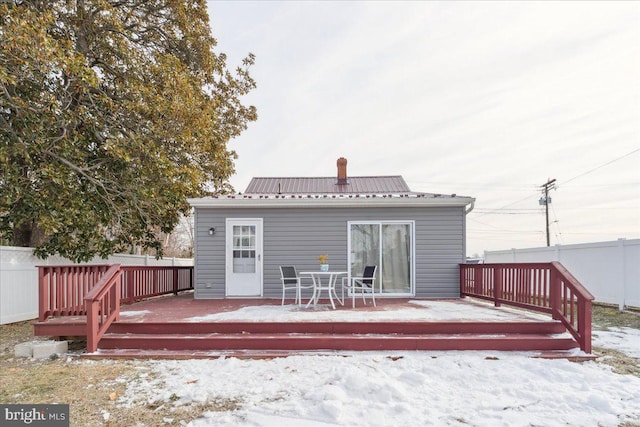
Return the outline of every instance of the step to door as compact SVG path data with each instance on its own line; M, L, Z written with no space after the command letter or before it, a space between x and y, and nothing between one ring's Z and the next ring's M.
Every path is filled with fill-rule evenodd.
M109 328L108 333L131 334L201 334L216 333L221 334L264 333L268 334L279 333L295 333L304 334L308 333L325 334L458 334L505 334L509 333L558 334L565 332L565 327L557 321L521 322L461 322L389 321L365 322L266 322L225 321L221 322L193 323L184 322L158 323L147 322L139 323L116 322Z
M34 334L36 336L56 336L58 337L65 336L69 337L74 336L86 336L87 329L86 318L85 316L71 316L67 317L61 317L48 319L42 322L33 322Z
M390 334L277 334L194 334L190 335L162 334L116 334L108 333L99 342L99 349L184 350L335 350L358 351L395 350L479 350L524 351L568 350L577 347L577 343L569 337L534 334L514 334L492 335L463 334L449 335L444 334L430 335Z
M94 353L81 354L81 358L95 359L174 359L172 360L231 358L255 360L266 360L294 356L332 356L349 357L355 353L336 351L328 351L312 350L308 351L282 350L211 350L207 351L199 350L148 350L126 349L101 349ZM598 356L581 353L577 353L573 350L556 350L540 351L534 350L529 352L529 357L549 359L565 359L576 362L595 360ZM389 353L389 358L399 359L410 353L404 353L400 356L396 353Z

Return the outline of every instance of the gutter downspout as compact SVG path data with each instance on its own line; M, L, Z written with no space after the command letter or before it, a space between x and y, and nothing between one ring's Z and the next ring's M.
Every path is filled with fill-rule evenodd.
M469 214L474 208L475 200L473 200L470 205L465 211L465 215Z

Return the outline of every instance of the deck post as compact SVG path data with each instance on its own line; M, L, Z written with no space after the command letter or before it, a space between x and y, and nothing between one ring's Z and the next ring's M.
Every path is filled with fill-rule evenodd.
M44 289L45 285L44 281L45 275L43 266L38 266L38 281L39 287L38 285L39 308L39 313L38 320L42 323L45 319L45 312L46 308L45 301L45 291Z
M176 295L178 294L178 278L179 280L178 270L174 268L173 271L173 294Z
M121 268L122 273L121 278L121 286L120 284L121 292L121 302L127 302L130 292L129 288L131 287L131 283L129 273L130 272Z
M153 285L152 289L152 294L157 294L158 292L159 277L159 273L158 270L154 270L156 269L152 270L153 279L152 281Z
M137 275L135 271L133 270L126 270L125 272L127 276L127 282L128 284L127 289L127 293L126 298L129 303L133 303L134 301L135 290L137 285L136 281Z
M114 307L113 309L115 313L114 321L118 321L120 317L121 294L122 271L120 269L120 283L115 286L114 285L114 290L113 303Z
M493 269L494 305L496 308L501 306L500 300L502 299L502 266L495 266Z
M127 270L126 273L128 277L127 298L129 302L133 302L136 290L137 284L137 277L139 273L133 270Z
M474 271L474 292L477 294L482 294L482 272L479 268L475 268Z
M87 350L90 354L97 350L98 338L97 340L98 326L98 316L93 314L98 310L97 304L98 306L98 301L87 301L86 307L87 313Z
M591 340L592 330L592 304L590 300L582 300L578 307L578 329L580 332L580 346L583 351L590 354L592 350L592 344Z
M561 308L561 289L557 271L552 265L550 268L549 299L552 317L555 320L560 320L562 317Z

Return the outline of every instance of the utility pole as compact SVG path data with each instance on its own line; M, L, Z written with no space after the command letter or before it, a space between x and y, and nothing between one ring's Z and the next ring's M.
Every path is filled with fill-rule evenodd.
M541 186L544 197L540 197L539 204L545 206L546 226L546 237L547 247L551 246L550 245L549 220L549 209L548 207L551 202L551 198L549 196L549 190L556 188L555 183L556 179L549 179L546 183Z

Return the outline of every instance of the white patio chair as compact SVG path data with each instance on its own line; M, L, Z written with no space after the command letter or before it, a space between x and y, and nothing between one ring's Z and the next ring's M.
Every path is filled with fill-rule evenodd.
M342 278L342 300L344 303L344 293L345 289L351 292L352 298L352 308L355 308L355 297L357 292L361 293L364 304L366 305L365 295L370 295L374 306L376 306L375 297L375 283L377 266L366 266L363 273L362 277Z
M282 289L282 305L284 305L285 295L285 291L289 289L295 289L296 291L294 304L301 304L301 289L313 288L315 286L312 284L307 284L309 285L302 284L301 279L298 275L296 270L294 266L280 266L281 278L283 288Z

